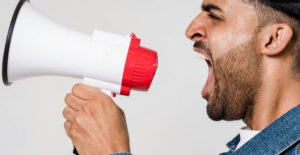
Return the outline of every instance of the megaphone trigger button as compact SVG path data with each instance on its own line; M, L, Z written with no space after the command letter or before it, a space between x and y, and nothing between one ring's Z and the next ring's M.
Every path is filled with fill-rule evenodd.
M116 93L112 93L112 97L116 97Z

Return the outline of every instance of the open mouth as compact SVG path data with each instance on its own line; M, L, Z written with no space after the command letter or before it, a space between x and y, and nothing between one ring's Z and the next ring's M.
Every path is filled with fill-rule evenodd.
M208 65L208 70L209 68L208 75L208 76L205 84L202 90L201 95L204 97L208 95L210 90L211 80L212 82L213 70L213 65L212 60L205 54L207 53L205 53L199 49L196 48L194 49L197 53L197 57L198 57L203 60L205 60Z

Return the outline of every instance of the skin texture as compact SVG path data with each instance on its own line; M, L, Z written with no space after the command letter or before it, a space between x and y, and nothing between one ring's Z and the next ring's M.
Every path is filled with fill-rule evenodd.
M221 7L222 11L216 10L208 10L203 7L204 12L201 13L192 23L186 31L188 37L196 41L195 46L195 50L201 53L203 52L208 56L211 61L213 70L213 76L212 80L209 84L209 91L202 96L210 102L207 106L207 112L209 117L214 120L234 120L243 118L247 114L247 109L252 107L254 97L260 84L261 70L260 65L261 61L260 56L256 49L257 35L255 34L258 21L254 9L243 3L238 3L231 1L227 1L230 3L221 3L217 1ZM206 6L214 3L216 1L204 1L202 6ZM211 14L221 19L219 20L212 18L210 14ZM246 23L248 20L253 22L252 26ZM236 12L240 12L238 17L235 14ZM194 37L195 33L200 35Z
M300 97L297 93L300 87L299 80L295 79L291 71L292 57L288 50L288 43L290 42L293 32L287 24L281 23L274 23L263 27L259 27L259 21L255 9L250 5L244 3L239 0L204 0L202 6L206 6L212 4L221 9L205 9L194 19L186 31L186 36L193 41L195 41L195 51L206 55L212 64L213 70L213 76L211 81L208 85L208 91L201 95L208 100L207 112L210 117L215 120L232 120L243 119L246 124L254 130L262 130L289 110L298 105Z
M203 1L202 7L212 4L219 7L222 11L215 9L208 10L203 7L203 11L191 24L186 31L186 36L196 42L195 46L195 50L201 53L205 53L209 58L212 64L213 72L213 76L211 81L208 85L208 91L204 94L201 95L208 100L207 110L209 117L214 120L234 120L243 118L247 114L247 109L253 105L254 96L260 84L260 55L256 51L256 37L255 33L258 22L254 8L251 8L250 6L238 1ZM204 44L206 50L203 50L199 44ZM244 21L252 21L253 25L251 25ZM211 17L212 15L220 19L218 20ZM239 16L235 15L239 12Z
M299 80L295 79L291 70L292 66L292 56L289 52L289 43L294 33L287 24L281 23L275 23L258 29L259 21L256 13L253 7L238 0L204 0L202 5L212 4L219 7L222 11L214 9L203 11L194 19L186 31L186 36L190 39L195 42L195 51L203 54L207 56L213 68L213 74L207 90L202 96L208 100L208 115L215 120L230 120L243 119L246 124L254 130L262 130L288 111L299 104L300 98L300 87ZM124 112L107 96L97 89L83 85L75 85L71 94L67 95L65 101L67 105L63 113L64 116L67 120L65 124L66 132L81 155L100 155L115 152L130 152L128 134Z
M256 93L261 83L260 79L261 75L261 70L260 66L261 62L259 55L251 51L255 51L256 40L254 39L237 47L229 51L229 53L217 59L214 64L214 88L212 97L207 106L207 112L210 118L214 120L235 120L243 118L246 114L248 109L252 107L254 102L253 100ZM210 98L208 93L206 98Z
M101 155L108 154L114 152L130 152L128 131L124 112L113 102L111 98L95 88L84 85L78 84L73 87L72 93L66 95L65 100L67 107L63 111L63 115L67 120L64 125L67 134L71 139L73 144L77 149L78 153L81 155Z

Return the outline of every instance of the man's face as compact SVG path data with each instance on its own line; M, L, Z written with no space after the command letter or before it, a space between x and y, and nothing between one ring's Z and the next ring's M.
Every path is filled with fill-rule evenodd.
M258 19L254 9L251 5L241 2L241 0L203 0L202 7L202 12L195 18L187 29L186 34L189 39L195 41L194 50L204 55L209 67L209 73L207 81L202 91L202 96L208 101L207 110L209 117L214 120L219 120L223 119L228 120L234 120L244 118L247 112L252 106L255 95L260 84L261 74L261 58L256 49Z

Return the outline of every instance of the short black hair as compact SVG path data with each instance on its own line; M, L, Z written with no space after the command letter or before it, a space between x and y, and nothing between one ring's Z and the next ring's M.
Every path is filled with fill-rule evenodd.
M274 9L282 12L293 18L295 18L300 21L300 0L257 0L261 3L268 6L273 8Z

